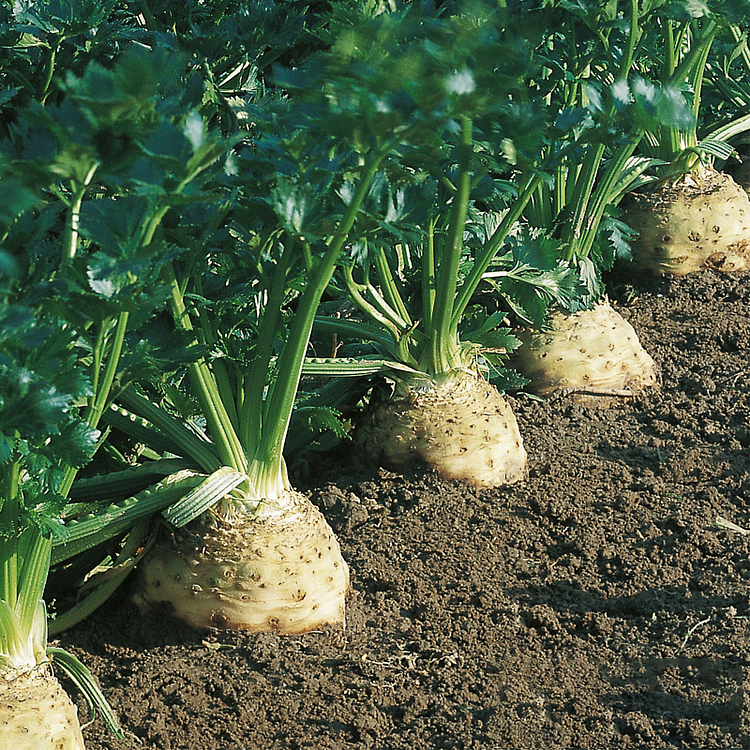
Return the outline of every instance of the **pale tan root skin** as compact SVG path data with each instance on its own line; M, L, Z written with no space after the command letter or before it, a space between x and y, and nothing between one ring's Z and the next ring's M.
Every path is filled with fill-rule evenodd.
M67 694L47 668L41 667L32 672L9 680L0 677L0 747L4 750L84 750L84 744L76 708Z
M525 388L540 396L557 395L568 392L607 396L632 396L657 383L655 362L641 345L634 329L608 302L602 302L591 309L572 313L557 311L552 314L549 329L541 332L529 330L518 332L523 343L511 363L531 382Z
M349 587L349 572L335 535L321 513L302 494L292 491L286 501L289 513L260 513L253 517L244 516L230 524L215 518L211 524L200 520L176 533L177 544L163 543L141 564L135 601L142 608L164 606L176 617L197 628L237 629L252 632L273 632L283 635L301 634L326 627L345 627L345 600Z
M507 400L488 382L473 373L460 372L440 383L418 378L406 384L390 399L378 405L371 411L358 430L356 439L363 452L370 461L399 469L421 460L435 469L445 478L463 480L481 487L493 487L513 484L525 478L527 470L527 457L515 416Z
M650 192L632 196L627 205L624 221L639 233L632 244L633 259L639 265L658 275L682 275L706 268L729 272L738 272L750 269L750 196L730 175L708 169L702 176L687 175L676 181L666 182Z

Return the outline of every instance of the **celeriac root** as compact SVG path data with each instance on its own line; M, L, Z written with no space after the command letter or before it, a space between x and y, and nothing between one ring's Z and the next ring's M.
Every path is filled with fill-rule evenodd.
M623 220L639 233L632 244L633 259L636 263L658 275L684 275L707 267L722 271L744 271L750 268L750 196L729 176L712 169L696 175L691 173L675 180L662 183L656 190L641 194L632 194Z
M47 667L43 666L11 679L0 678L0 747L9 750L83 750L84 744L76 707Z
M416 378L402 385L392 397L374 407L358 430L356 440L369 460L399 468L420 460L433 467L445 478L463 480L481 487L494 487L516 483L526 477L527 458L516 419L507 400L491 384L473 373L455 371L448 376L434 379Z
M538 395L545 396L571 392L617 396L634 395L656 383L656 369L653 360L642 347L632 326L605 301L591 309L572 313L557 311L552 314L549 329L542 331L525 330L517 334L523 343L511 362L530 382L525 388Z
M217 518L200 519L175 532L175 543L163 543L141 563L138 590L134 598L139 607L166 605L173 615L193 626L275 633L286 635L305 633L327 626L345 626L345 599L349 586L348 567L342 556L337 539L322 515L306 497L294 491L289 491L280 508L267 501L263 501L254 515L244 515L230 521Z

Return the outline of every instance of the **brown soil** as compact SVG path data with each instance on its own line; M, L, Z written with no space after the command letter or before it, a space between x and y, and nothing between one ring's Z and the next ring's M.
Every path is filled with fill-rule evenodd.
M691 276L616 285L610 291L661 369L661 388L633 403L604 409L561 398L545 403L519 395L513 401L531 463L528 481L500 491L478 491L416 472L408 476L357 467L346 455L298 482L324 511L337 532L353 575L346 630L288 637L191 630L160 617L137 618L124 593L84 623L63 634L60 642L92 668L127 731L142 741L142 747L169 750L338 750L357 748L396 750L543 748L750 748L750 536L716 527L718 516L749 528L750 278L706 271ZM88 750L121 750L126 744L109 738L99 719L84 731Z

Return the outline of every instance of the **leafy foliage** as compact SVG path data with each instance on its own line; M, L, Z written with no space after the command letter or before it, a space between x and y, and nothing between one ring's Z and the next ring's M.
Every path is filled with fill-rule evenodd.
M71 330L58 320L36 317L30 309L14 305L0 310L0 462L7 469L12 462L21 461L27 476L22 488L28 510L35 508L47 492L53 498L58 492L65 466L83 466L90 458L99 435L78 416L75 406L82 399L91 395L90 385L81 367L77 365Z

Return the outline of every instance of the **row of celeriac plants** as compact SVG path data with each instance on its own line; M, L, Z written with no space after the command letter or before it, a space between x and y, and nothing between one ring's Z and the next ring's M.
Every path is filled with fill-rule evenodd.
M419 459L448 476L491 488L523 480L527 467L522 438L503 390L527 387L542 395L569 389L630 396L655 382L653 363L604 298L603 274L633 238L616 207L633 188L711 181L711 158L726 160L745 129L750 86L743 3L449 3L341 2L332 13L313 3L139 3L48 1L2 6L0 173L0 503L0 739L10 748L83 747L77 717L50 670L57 663L101 710L113 732L123 733L84 664L48 644L48 636L86 618L137 568L134 598L141 607L164 606L192 625L294 634L344 623L350 572L324 516L290 483L285 462L317 432L349 437L340 409L355 406L365 414L354 436L360 452L395 467ZM50 573L57 592L79 586L78 603L48 618L43 601ZM646 258L647 236L636 240L643 265L665 271ZM658 254L668 243L661 218ZM713 243L711 253L740 258Z

